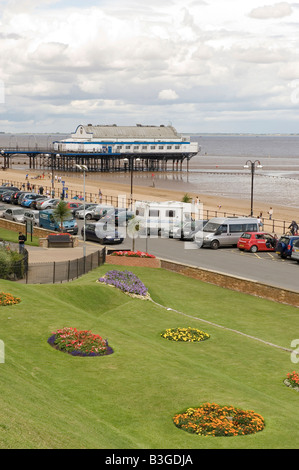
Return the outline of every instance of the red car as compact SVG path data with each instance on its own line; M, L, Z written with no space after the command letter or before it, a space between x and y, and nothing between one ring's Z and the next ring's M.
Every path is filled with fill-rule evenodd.
M277 240L275 237L268 233L264 232L245 232L239 239L238 244L237 242L237 247L241 250L249 251L254 253L258 251L275 251Z

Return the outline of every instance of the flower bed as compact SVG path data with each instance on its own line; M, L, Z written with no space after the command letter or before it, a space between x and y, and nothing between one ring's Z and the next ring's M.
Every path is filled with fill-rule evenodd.
M292 372L287 374L287 378L284 381L285 385L286 385L296 390L297 391L299 391L299 375L297 372L293 371Z
M98 281L115 287L128 294L133 296L137 296L143 298L148 298L148 290L138 277L133 273L126 270L122 271L114 270L106 272L105 276L101 277Z
M21 299L12 295L12 294L7 293L3 292L0 292L0 306L14 305L20 303Z
M193 342L197 342L202 341L207 339L211 336L210 335L200 330L193 328L190 327L186 328L179 328L167 329L161 333L161 336L166 339L173 341Z
M185 412L175 415L173 419L175 426L188 432L204 436L234 436L252 434L263 430L266 425L262 416L250 410L244 410L230 406L221 406L217 404L204 403L199 408L188 408Z
M59 350L70 354L74 356L101 356L110 354L114 351L108 346L108 342L98 335L93 334L87 330L78 331L76 328L65 327L54 332L52 336L48 339L48 343L55 348Z
M130 266L134 266L156 268L160 268L160 260L153 255L144 252L138 251L116 251L106 256L106 263L115 265Z
M147 258L157 258L153 255L149 254L145 252L137 251L116 251L112 253L111 252L111 256L121 256L130 257Z

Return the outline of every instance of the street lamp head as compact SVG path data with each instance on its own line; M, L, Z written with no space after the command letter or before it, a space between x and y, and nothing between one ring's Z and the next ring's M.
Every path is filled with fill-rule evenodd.
M86 165L82 165L76 164L74 165L81 170L84 170L82 171L87 170L88 170L88 167Z
M244 166L244 169L248 169L249 167L248 163L247 165L246 163Z

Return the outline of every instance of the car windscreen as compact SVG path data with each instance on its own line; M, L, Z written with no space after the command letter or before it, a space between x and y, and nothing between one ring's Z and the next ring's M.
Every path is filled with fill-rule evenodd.
M281 237L279 241L280 242L285 244L288 245L290 240L289 237Z
M243 233L241 236L241 238L246 239L250 239L251 238L251 234L247 233Z
M211 232L213 233L217 231L217 230L220 226L220 224L219 223L215 223L209 222L204 226L203 231L206 232Z

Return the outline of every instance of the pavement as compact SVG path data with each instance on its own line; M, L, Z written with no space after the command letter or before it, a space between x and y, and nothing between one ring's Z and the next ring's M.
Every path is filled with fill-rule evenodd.
M29 265L37 264L41 263L65 261L77 259L83 257L84 255L83 241L79 241L79 246L75 247L65 248L48 248L40 247L25 245L26 250L28 251L29 257ZM99 250L104 246L101 245L90 244L86 242L85 247L86 256Z

